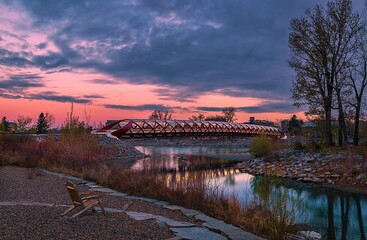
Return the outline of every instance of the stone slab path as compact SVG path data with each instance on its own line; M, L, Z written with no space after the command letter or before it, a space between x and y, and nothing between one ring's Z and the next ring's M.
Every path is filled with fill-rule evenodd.
M131 218L138 221L142 221L152 219L156 221L160 225L167 225L170 229L176 235L176 239L198 240L205 239L221 240L223 239L238 240L242 239L251 240L260 240L264 239L251 233L242 230L232 225L206 215L201 212L191 209L187 209L183 207L169 204L168 202L155 200L150 198L131 196L125 193L122 193L112 189L99 185L94 182L67 175L62 173L57 173L46 170L43 170L45 173L62 177L75 182L80 185L85 185L91 188L91 190L97 192L127 199L144 201L155 204L157 206L172 210L179 210L185 215L190 218L194 218L201 221L203 225L199 226L188 222L177 221L163 216L141 212L128 211L128 205L123 209L106 208L106 212L112 212L117 213L119 212L127 214ZM0 202L0 206L19 205L57 207L71 207L67 205L58 205L41 203L33 202L35 203L19 202ZM97 212L101 210L97 208Z

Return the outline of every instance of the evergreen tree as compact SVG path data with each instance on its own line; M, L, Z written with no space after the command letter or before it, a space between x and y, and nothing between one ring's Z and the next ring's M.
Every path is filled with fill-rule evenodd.
M300 135L302 130L301 126L303 123L303 121L302 120L298 120L296 115L293 115L290 120L288 124L289 130L288 128L288 132L289 132L296 135Z
M48 124L45 116L43 112L41 112L38 119L36 128L37 134L42 134L47 133L48 128Z
M8 127L9 125L8 121L7 121L5 116L3 116L2 119L0 126L0 130L1 132L5 132L8 131Z

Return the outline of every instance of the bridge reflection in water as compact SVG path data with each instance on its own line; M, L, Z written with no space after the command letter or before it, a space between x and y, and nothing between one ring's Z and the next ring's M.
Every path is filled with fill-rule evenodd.
M103 133L107 131L111 131L111 134L119 138L140 137L154 137L183 136L212 136L235 135L243 136L247 137L251 136L255 136L259 134L264 134L270 137L279 138L286 136L277 128L273 127L250 124L227 122L205 121L181 120L162 120L140 119L123 119L112 123L96 131L96 133Z

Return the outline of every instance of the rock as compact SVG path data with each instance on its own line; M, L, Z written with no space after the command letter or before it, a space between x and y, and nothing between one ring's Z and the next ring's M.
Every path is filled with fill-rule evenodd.
M302 237L302 239L307 240L321 240L322 238L321 234L318 233L314 231L301 231L297 233L299 234L298 235Z
M209 239L218 240L223 240L228 239L216 233L212 232L205 228L198 227L194 227L190 228L169 228L178 235L181 239L185 239L194 240L194 239L199 240L205 240Z
M313 179L311 178L306 177L302 179L304 180L303 181L309 182L313 182Z
M341 176L338 174L334 174L330 176L334 178L339 178Z
M356 177L356 180L361 181L361 182L365 180L367 176L365 176L367 175L363 173L359 175Z

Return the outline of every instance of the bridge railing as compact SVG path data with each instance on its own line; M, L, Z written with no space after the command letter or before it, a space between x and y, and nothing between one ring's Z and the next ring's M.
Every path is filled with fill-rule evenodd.
M208 135L241 135L250 136L262 134L273 137L281 137L285 135L278 128L251 124L245 124L229 122L204 121L182 120L162 120L140 119L124 119L115 122L96 131L100 133L110 131L112 135L114 135L120 138L125 137L134 137L138 136L142 137L159 136L190 136L199 135L203 136Z

